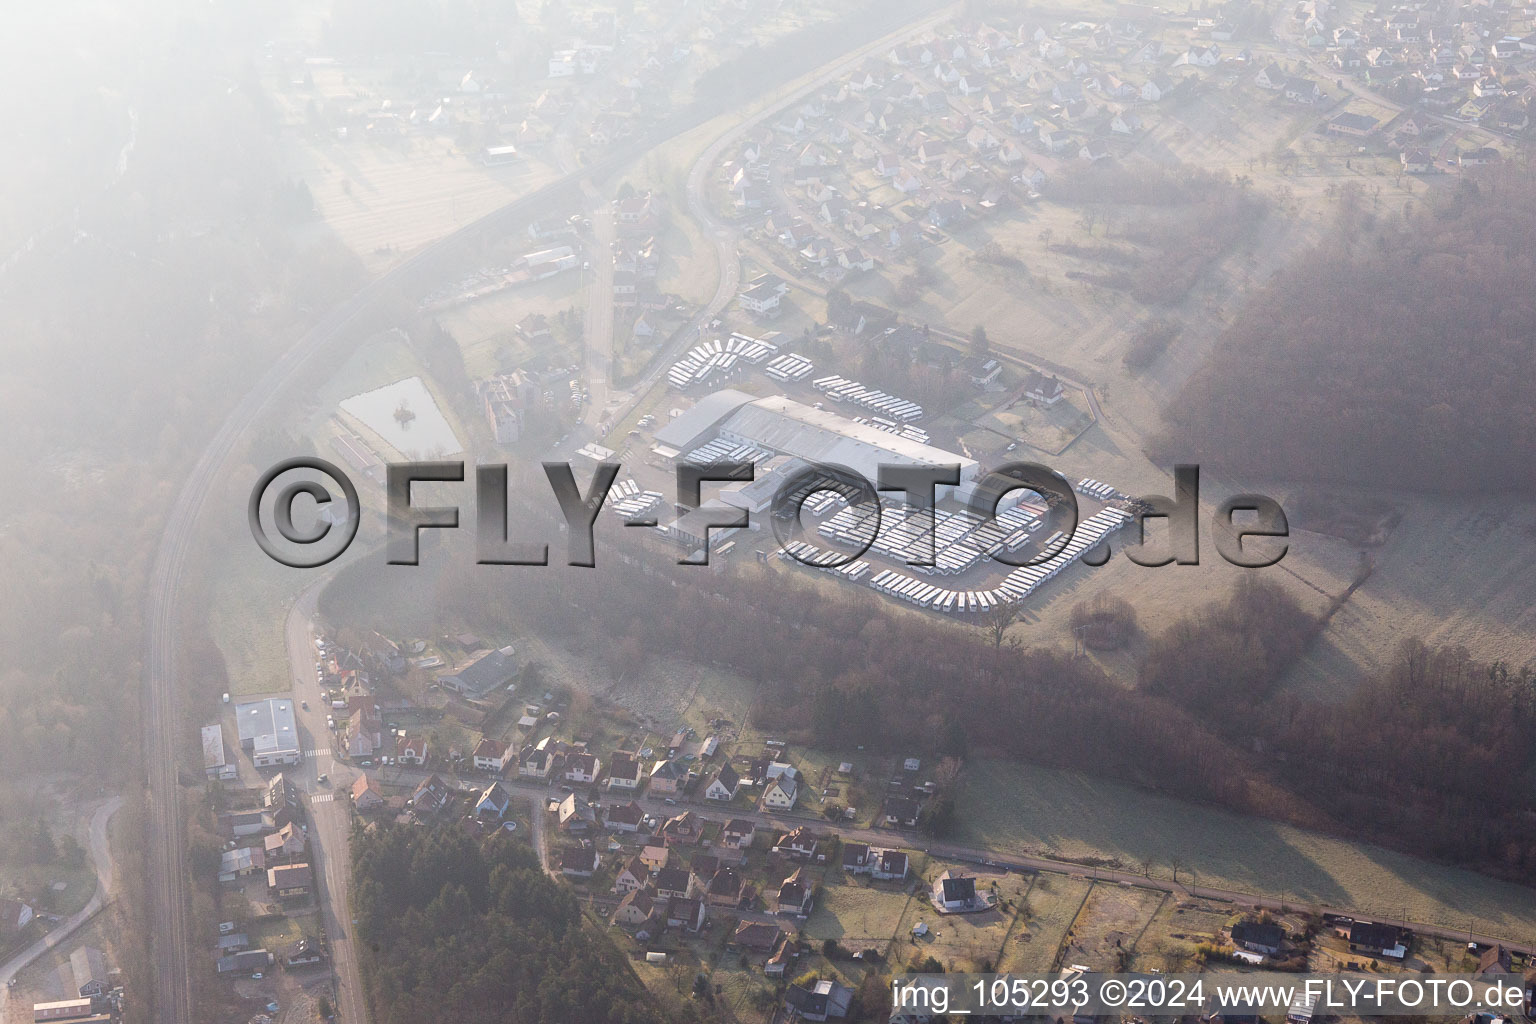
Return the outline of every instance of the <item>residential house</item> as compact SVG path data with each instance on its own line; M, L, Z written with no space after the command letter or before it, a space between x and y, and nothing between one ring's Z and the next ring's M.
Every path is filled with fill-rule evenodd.
M608 769L607 787L611 790L618 789L633 791L640 789L643 778L643 770L639 761L634 757L625 753L615 753L611 759Z
M770 780L765 787L761 800L762 807L766 810L787 810L793 808L798 794L798 775L791 771Z
M1484 950L1480 953L1477 975L1504 975L1513 973L1513 963L1511 951L1501 944L1496 944Z
M559 864L561 873L567 876L581 878L591 877L601 864L600 854L594 846L583 844L583 845L566 847L559 852Z
M707 919L707 905L700 899L681 897L673 897L667 901L666 922L668 927L680 927L695 933L702 930Z
M265 837L263 845L263 854L267 863L277 863L281 861L292 860L303 856L307 847L307 835L296 823L290 822L281 829Z
M396 737L394 754L399 764L420 766L425 764L428 758L428 745L424 736L414 736L407 734Z
M1416 148L1405 150L1401 153L1400 158L1404 172L1412 174L1431 174L1435 169L1433 157L1425 150Z
M611 917L612 923L634 927L643 924L652 913L654 903L652 894L646 890L636 889L626 893Z
M815 1022L843 1019L847 1016L854 994L852 989L834 980L822 979L807 987L793 983L785 993L784 1005L791 1019L797 1018Z
M1026 380L1023 390L1024 397L1034 402L1045 405L1053 405L1064 397L1065 391L1059 380L1052 375L1048 375L1032 370Z
M595 812L587 801L576 793L570 793L560 802L557 809L558 828L562 831L575 834L585 833L595 825L596 819Z
M380 808L385 802L384 796L375 779L365 773L361 775L354 781L351 791L351 796L354 808L358 811L364 813Z
M729 866L718 867L711 877L705 891L705 898L711 905L734 908L742 903L745 885L738 870Z
M547 779L553 767L555 758L552 751L542 746L538 747L529 745L524 747L519 756L519 776L528 778Z
M267 869L268 888L278 899L287 899L307 897L312 890L313 878L311 867L306 863L275 866Z
M721 767L710 779L704 791L705 799L728 802L735 798L740 788L741 780L739 773L731 765L727 764Z
M703 824L702 820L690 810L677 815L667 820L662 826L660 836L668 847L683 845L691 846L696 845L701 841Z
M1071 133L1063 129L1054 128L1049 125L1042 125L1038 134L1040 141L1051 153L1058 153L1066 151L1074 140Z
M1079 149L1079 159L1093 163L1111 156L1108 146L1101 140L1090 140Z
M1348 942L1350 951L1401 961L1406 957L1411 934L1395 926L1358 921L1349 923Z
M726 822L722 830L720 841L720 845L728 848L741 850L751 847L755 836L755 824L751 820L742 818L734 818Z
M803 865L780 884L775 901L775 913L781 916L794 916L802 918L808 916L814 895L814 884Z
M291 969L313 966L324 962L326 958L326 952L317 943L308 938L302 938L287 947L282 956L282 962L285 967Z
M886 827L901 828L913 828L917 826L920 807L918 801L909 797L897 795L887 798L884 804L882 822Z
M486 737L481 739L473 751L472 758L474 767L478 770L501 773L508 764L515 760L517 752L513 745Z
M632 833L639 831L644 822L645 813L638 803L632 801L622 805L610 805L605 812L605 821L610 830L619 832Z
M866 844L850 842L845 842L842 847L842 867L844 872L848 874L865 874L869 872L871 866L869 861L870 847Z
M742 921L738 925L730 940L732 944L742 949L762 953L769 953L777 948L784 935L779 925L766 922Z
M565 763L563 777L566 781L577 784L589 784L595 780L601 768L601 762L595 755L588 753L574 753L567 757Z
M1154 102L1159 102L1173 92L1177 84L1167 76L1160 74L1154 74L1141 88L1140 95L1143 100Z
M1246 951L1267 955L1272 955L1278 952L1284 943L1285 933L1283 928L1276 924L1245 920L1234 923L1230 930L1233 945Z
M909 870L909 859L907 854L901 851L876 849L870 851L869 864L869 872L874 879L885 881L900 881L905 879Z
M612 892L622 894L631 892L647 887L651 877L651 869L637 856L633 856L621 866L615 876Z
M1286 81L1289 77L1278 64L1269 64L1256 75L1255 81L1261 88L1272 91L1279 91L1283 89Z
M517 673L513 647L507 646L481 654L461 669L437 677L437 683L443 689L471 699L483 697L491 691L505 685Z
M653 873L658 872L667 866L669 858L669 848L660 843L647 843L638 855L641 860Z
M976 892L974 877L955 874L947 870L932 884L931 897L936 908L945 913L967 913L990 909L992 902Z
M794 940L785 939L779 946L778 950L768 959L763 968L765 976L776 978L781 978L785 976L791 963L798 955L798 945Z
M100 949L90 946L81 946L72 952L69 957L71 977L78 996L84 998L98 998L107 995L111 988L111 981L105 957Z
M687 897L694 891L696 882L692 872L685 868L664 867L654 873L653 882L657 893L661 898L680 897Z
M512 797L500 782L494 782L482 792L476 802L473 813L482 820L491 819L500 820L504 818Z
M417 786L410 800L410 805L419 816L438 813L446 806L451 798L452 790L434 773Z
M1299 77L1291 77L1286 80L1282 90L1285 99L1293 103L1310 104L1318 102L1322 97L1321 90L1315 81Z
M803 825L780 837L772 852L800 861L825 861L825 854L819 849L819 838Z

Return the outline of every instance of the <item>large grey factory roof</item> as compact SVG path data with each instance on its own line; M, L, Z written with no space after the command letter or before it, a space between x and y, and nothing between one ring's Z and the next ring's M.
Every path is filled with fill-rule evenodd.
M250 744L254 754L291 752L300 750L292 702L288 699L266 699L239 705L236 710L239 736L242 746Z
M719 423L738 408L753 401L753 396L737 390L723 389L701 399L693 406L656 431L654 436L657 443L683 452L693 448L716 428Z
M720 426L721 431L807 461L844 466L857 471L874 481L877 465L882 462L931 465L960 464L962 480L974 477L978 465L975 460L865 424L861 424L829 410L818 410L780 395L754 400L731 413Z

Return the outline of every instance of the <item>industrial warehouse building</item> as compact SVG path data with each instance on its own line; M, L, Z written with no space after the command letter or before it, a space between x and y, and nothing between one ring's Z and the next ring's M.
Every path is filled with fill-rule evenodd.
M816 409L783 396L759 398L729 388L707 396L656 432L653 454L669 464L693 457L694 461L740 458L765 460L776 454L807 463L841 466L856 472L875 484L881 464L960 466L959 496L965 494L978 478L979 466L975 460L867 423L860 423L829 410ZM938 487L935 496L941 500L957 488Z
M239 705L236 710L239 738L242 748L250 752L257 768L300 763L301 753L292 701L285 698L273 698Z

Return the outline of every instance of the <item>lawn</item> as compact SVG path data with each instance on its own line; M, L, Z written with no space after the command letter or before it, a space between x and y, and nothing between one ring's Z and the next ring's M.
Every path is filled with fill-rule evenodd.
M79 867L70 867L60 863L46 865L34 864L0 864L0 880L4 882L1 890L13 888L41 912L67 916L82 909L95 891L97 883L96 875L88 859Z
M1061 953L1062 964L1083 964L1094 970L1113 971L1126 969L1145 929L1168 895L1132 886L1100 882L1095 883L1072 925Z
M1104 858L1134 869L1149 859L1154 877L1169 878L1173 861L1181 864L1180 879L1198 884L1271 895L1348 910L1460 927L1475 919L1479 931L1528 941L1536 937L1536 890L1440 865L1364 843L1354 843L1292 827L1185 802L1071 772L1009 762L983 761L972 763L960 804L961 831L958 840L1002 852L1076 859Z
M908 893L854 884L828 885L803 929L805 937L817 943L830 938L852 950L874 946L885 952L891 939L898 938L897 931L912 899Z
M436 319L457 341L463 353L466 370L471 378L478 379L509 370L534 356L548 354L558 363L575 361L581 349L579 330L572 345L564 336L568 333L555 317L564 310L582 311L585 303L581 272L570 271L545 280L506 289L485 297L438 313ZM548 319L556 340L535 349L530 347L515 331L516 324L531 313L543 313Z
M1132 968L1138 972L1154 968L1167 972L1193 970L1197 944L1211 940L1237 916L1237 909L1231 905L1190 898L1170 898L1162 903L1136 946Z
M1032 876L1014 873L980 872L967 865L963 873L975 876L977 893L996 893L996 908L982 913L958 915L940 915L925 897L914 898L902 917L896 943L890 956L893 963L904 963L926 955L936 957L950 970L988 971L995 967L1014 922L1014 916L1025 892L1030 888ZM931 860L922 872L925 888L945 870L961 872L961 865ZM912 936L912 929L920 922L927 926L929 932L921 938Z
M1050 872L1040 872L1022 902L1018 921L1009 935L998 964L998 970L1025 973L1050 971L1055 965L1058 951L1091 888L1091 882L1084 878Z

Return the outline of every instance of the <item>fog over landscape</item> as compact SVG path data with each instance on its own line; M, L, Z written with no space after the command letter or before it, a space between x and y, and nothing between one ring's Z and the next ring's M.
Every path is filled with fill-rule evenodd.
M900 1003L904 981L977 976L1450 979L1509 986L1514 1003L1416 1011L1466 1024L1530 1017L1536 973L1536 379L1536 2L1517 0L1226 0L1166 6L1125 2L719 0L70 0L12 5L0 36L0 467L13 485L0 525L8 582L0 595L0 1022L476 1024L943 1020ZM980 1019L1364 1021L1373 1011L1281 997L1285 1012L1236 1005L970 1008Z

